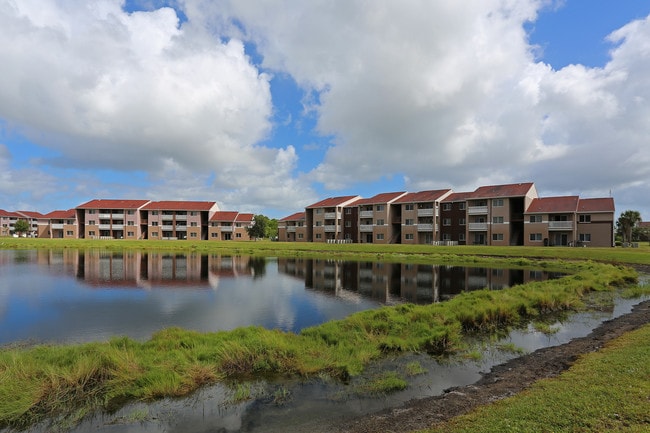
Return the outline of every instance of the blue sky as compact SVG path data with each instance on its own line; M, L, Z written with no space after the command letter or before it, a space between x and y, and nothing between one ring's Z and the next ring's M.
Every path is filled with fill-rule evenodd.
M368 197L381 192L449 188L464 192L482 185L534 181L540 196L577 194L583 197L614 196L618 213L628 209L640 210L645 221L650 219L650 154L648 147L650 108L650 4L641 1L571 0L494 0L374 2L372 10L362 1L322 1L269 0L264 2L216 0L97 0L83 5L67 0L0 0L0 55L4 62L0 83L0 209L48 211L71 208L93 198L216 200L222 209L261 213L279 219L327 196L354 194Z

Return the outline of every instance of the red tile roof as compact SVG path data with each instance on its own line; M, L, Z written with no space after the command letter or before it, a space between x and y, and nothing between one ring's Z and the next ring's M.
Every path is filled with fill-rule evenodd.
M286 217L280 219L279 221L298 221L305 220L306 216L305 217L305 212L298 212L293 214Z
M470 199L483 198L520 197L527 195L531 188L534 188L534 183L529 182L527 183L509 184L503 185L483 186L476 189L471 196Z
M440 198L451 191L450 189L443 189L441 190L429 190L417 192L409 193L403 196L393 203L413 203L432 202L440 200Z
M381 193L374 196L370 198L362 199L355 201L353 205L379 204L390 203L407 193L403 191L401 192L393 192Z
M614 198L591 198L589 199L580 199L578 205L578 212L615 212Z
M217 211L210 219L210 221L221 221L234 222L239 212L235 211Z
M144 210L168 210L172 211L176 210L187 211L210 211L217 203L213 201L154 201L156 202L151 202L142 208Z
M471 198L473 194L473 192L458 192L456 193L452 193L450 194L442 200L443 204L445 202L460 202L465 201Z
M254 216L256 216L252 213L239 213L235 220L235 221L240 222L250 222L254 220Z
M15 212L25 217L31 218L34 219L43 219L44 215L39 212L31 211L17 211Z
M9 217L20 218L21 216L21 215L15 212L6 211L1 209L0 210L0 217Z
M83 204L78 206L77 209L137 209L150 202L149 200L134 200L112 199L95 199Z
M352 201L356 199L360 199L360 196L349 195L351 196L332 197L323 200L306 207L309 208L316 208L333 207L345 205Z
M560 212L567 213L574 213L577 209L579 198L578 196L562 196L558 197L535 198L531 203L525 213L556 213Z
M71 209L67 210L56 210L44 215L44 218L49 219L69 219L74 218L76 217L76 213L74 209Z

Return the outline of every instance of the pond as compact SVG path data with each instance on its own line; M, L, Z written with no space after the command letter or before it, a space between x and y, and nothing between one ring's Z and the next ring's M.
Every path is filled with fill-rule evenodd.
M173 326L200 331L216 331L251 325L297 332L304 328L348 316L354 312L402 302L431 303L445 300L463 291L487 287L497 289L533 280L553 278L558 275L536 270L515 270L372 262L360 262L302 259L274 259L250 257L132 251L118 252L113 251L64 249L60 250L0 250L0 345L15 342L70 342L103 341L117 335L144 340L160 329Z

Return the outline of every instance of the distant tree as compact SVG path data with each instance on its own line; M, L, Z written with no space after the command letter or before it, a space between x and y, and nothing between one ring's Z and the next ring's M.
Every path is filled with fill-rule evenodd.
M30 228L28 221L22 219L18 219L14 225L14 232L19 235L29 232Z
M267 224L265 232L265 237L268 238L273 239L277 237L278 235L278 220L276 219L268 219Z
M620 216L617 221L617 228L622 237L623 242L631 242L633 238L632 236L633 230L641 221L641 216L639 211L633 210L625 210Z
M266 234L266 229L268 224L269 218L263 215L255 215L254 218L253 225L247 228L247 232L250 237L254 239L260 238L264 238Z

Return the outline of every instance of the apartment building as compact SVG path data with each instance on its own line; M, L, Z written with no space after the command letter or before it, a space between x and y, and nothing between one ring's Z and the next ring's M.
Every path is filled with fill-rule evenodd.
M353 202L358 208L359 230L359 234L358 238L360 243L376 243L380 244L395 243L399 243L401 232L401 206L392 206L393 203L407 193L402 191L377 194L373 197L366 199L361 199Z
M141 216L140 211L150 200L142 200L101 199L96 199L85 203L75 208L78 227L80 237L91 239L128 239L133 240L146 238L141 229Z
M440 207L440 222L441 220L440 232L441 240L446 243L453 245L467 245L467 201L473 192L458 192L448 194L442 201Z
M278 220L278 240L285 242L306 242L307 238L306 234L307 230L305 223L305 212L298 212Z
M610 247L615 245L615 208L614 199L610 197L608 198L596 198L580 199L578 204L577 215L577 239L580 245L586 246L603 247Z
M17 220L22 218L22 216L15 212L11 212L0 209L0 236L6 237L13 236L14 232L14 226Z
M496 245L500 246L517 245L524 245L524 212L537 196L537 192L533 182L513 184L485 186L480 187L467 197L467 243L475 245Z
M79 233L78 228L75 209L70 209L68 210L56 210L44 215L44 217L47 221L47 231L41 235L39 232L39 237L62 239L72 239L77 238Z
M309 206L305 210L305 223L307 230L306 235L307 241L318 242L330 242L343 241L343 209L360 199L362 197L358 196L349 196L333 197L322 200Z
M31 211L17 211L15 212L21 216L19 219L22 219L28 222L30 229L26 235L30 237L39 237L44 236L46 232L47 234L49 222L42 213Z
M141 207L140 230L144 239L177 240L175 239L208 240L209 224L210 219L219 209L217 203L212 201L157 201L147 203Z
M217 211L211 216L209 224L209 239L214 240L250 240L247 229L253 226L254 222L254 214L250 213L240 213L236 211Z
M398 199L394 201L395 215L399 217L399 224L401 229L401 233L399 242L407 244L429 244L441 240L440 229L440 207L441 201L451 194L451 189L443 189L439 190L431 190L409 193L405 194Z

